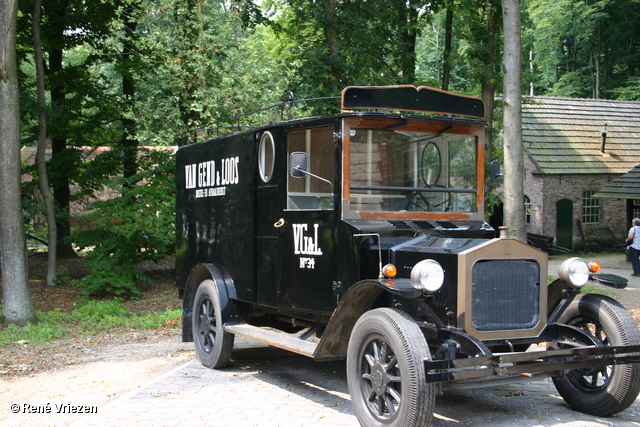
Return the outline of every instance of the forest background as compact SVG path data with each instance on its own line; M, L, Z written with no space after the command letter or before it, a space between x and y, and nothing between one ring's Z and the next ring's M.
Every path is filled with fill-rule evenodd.
M51 157L46 163L56 208L57 257L73 257L79 249L91 248L86 259L93 270L82 281L88 295L106 293L132 297L139 293L136 283L146 278L134 265L147 259L158 259L173 252L174 189L173 178L174 162L171 150L149 150L143 147L182 145L196 134L220 134L237 129L237 116L288 100L339 95L345 86L409 84L424 85L483 98L490 113L488 135L495 148L488 150L487 160L500 158L500 114L496 115L502 90L502 16L500 0L220 0L48 0L42 5L40 31L44 65L47 137L51 142ZM521 0L523 89L531 95L640 100L640 0ZM37 78L33 34L33 1L19 1L17 46L20 93L20 137L22 146L35 146L38 136ZM38 198L23 197L28 233L45 238L48 230L36 227L34 219L45 211ZM330 112L337 104L299 105L300 115ZM242 118L243 126L280 118L267 111L260 115ZM88 213L79 218L70 216L70 201L85 202ZM108 186L119 197L95 203L92 195ZM89 161L84 154L97 146L111 148ZM23 172L33 174L32 189L38 188L37 167L24 165Z

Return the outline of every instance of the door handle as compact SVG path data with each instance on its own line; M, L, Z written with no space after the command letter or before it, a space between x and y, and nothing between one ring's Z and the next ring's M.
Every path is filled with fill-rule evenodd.
M274 223L274 227L277 228L281 228L287 225L284 219L282 218L281 218L276 222Z

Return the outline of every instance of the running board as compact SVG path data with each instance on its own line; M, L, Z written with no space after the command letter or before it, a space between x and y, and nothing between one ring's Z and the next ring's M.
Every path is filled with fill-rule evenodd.
M312 357L317 346L317 343L306 341L286 333L247 324L239 324L237 325L225 325L224 328L226 332L241 336L265 343L271 346L293 352L308 357Z

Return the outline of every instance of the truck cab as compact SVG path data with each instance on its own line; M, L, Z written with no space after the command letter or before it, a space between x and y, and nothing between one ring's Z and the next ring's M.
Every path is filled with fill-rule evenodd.
M485 221L484 107L482 100L423 87L346 87L341 98L341 112L332 115L282 121L181 147L177 153L176 189L177 285L183 304L183 340L195 342L197 358L208 367L219 368L228 364L235 334L245 336L319 360L347 359L347 376L355 412L362 425L429 425L437 388L475 387L551 377L565 399L575 408L605 416L626 409L640 391L640 374L633 352L640 352L640 333L627 311L610 298L581 295L580 289L589 279L614 287L626 286L624 278L596 273L578 257L561 266L561 278L547 284L547 253L516 240L500 236ZM622 323L602 314L601 306L611 306ZM545 350L529 356L531 345L543 345ZM596 366L587 376L575 367ZM598 337L589 327L594 324L606 334Z

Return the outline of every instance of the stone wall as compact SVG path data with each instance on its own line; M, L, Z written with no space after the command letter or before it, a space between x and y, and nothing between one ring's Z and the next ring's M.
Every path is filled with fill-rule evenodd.
M568 199L573 202L573 221L574 250L582 247L582 242L576 220L583 220L583 192L591 190L599 190L620 175L588 175L584 174L564 175L540 175L534 162L526 154L524 160L525 182L525 195L529 197L531 204L531 221L527 228L528 232L550 236L556 236L556 217L557 213L556 204L559 200ZM609 227L622 242L629 227L626 220L626 200L620 199L602 199L600 201L600 222L592 224L581 224L586 234L590 228Z

